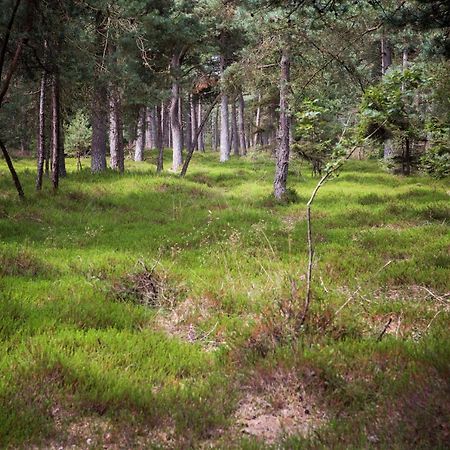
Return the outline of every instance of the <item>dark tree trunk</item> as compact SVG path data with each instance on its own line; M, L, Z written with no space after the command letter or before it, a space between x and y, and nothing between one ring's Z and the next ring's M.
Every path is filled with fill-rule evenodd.
M288 49L284 48L282 53L280 79L280 109L279 128L278 145L276 153L276 169L274 183L274 194L276 199L281 200L285 195L287 191L287 181L290 149L289 140L290 123L289 114L289 106L288 102L290 75L290 59Z
M53 74L51 78L51 113L52 111L51 120L52 144L52 179L53 189L57 191L59 184L60 169L61 149L61 141L60 118L59 88L59 81L58 74Z
M163 169L163 151L164 147L163 142L163 132L162 134L163 128L162 126L163 122L163 109L160 105L155 108L155 114L158 120L156 122L156 130L155 141L158 152L157 165L157 173L161 173Z
M247 149L245 133L245 114L244 110L245 106L244 97L241 91L238 97L238 119L239 139L239 143L241 150L241 152L244 156L247 152Z
M106 88L102 85L94 85L94 89L92 105L92 129L91 152L91 171L94 173L103 172L106 168L107 135L107 93Z
M100 78L103 65L103 51L105 43L106 30L104 14L99 10L96 15L96 62L98 69L96 69L96 79L93 86L93 90L91 110L92 133L91 144L91 169L92 173L102 172L106 170L107 134L107 125L108 111L107 104L108 100L107 95L107 89L104 81Z
M381 41L381 75L385 75L389 68L392 64L392 52L390 44L388 40L384 37L383 37Z
M110 123L109 135L110 155L110 166L113 170L117 170L122 174L124 171L124 156L123 133L123 129L121 113L121 109L120 94L117 87L110 87L109 99L110 109L109 113Z
M145 134L145 121L146 111L145 107L140 107L138 115L137 130L136 136L135 151L134 160L138 162L142 162L144 158Z
M42 182L44 167L44 163L46 155L45 144L45 106L46 86L47 74L45 70L42 73L40 86L39 109L38 128L37 151L37 166L36 189L38 191L42 189Z
M22 187L18 176L8 152L6 148L6 147L2 141L0 141L0 145L4 157L11 174L12 177L17 191L20 198L24 198L24 192Z

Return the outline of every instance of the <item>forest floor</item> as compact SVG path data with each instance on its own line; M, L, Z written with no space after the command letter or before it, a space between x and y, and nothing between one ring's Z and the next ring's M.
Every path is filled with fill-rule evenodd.
M392 449L449 448L450 434L449 231L449 184L418 176L403 178L385 173L375 161L350 161L339 177L324 185L313 206L313 225L316 247L312 306L307 322L298 330L295 319L303 303L307 260L305 204L317 181L306 167L294 162L288 180L299 196L299 202L286 205L275 204L270 198L274 165L267 155L255 154L220 165L215 154L196 154L186 180L169 173L157 177L151 154L145 163L128 163L127 174L76 172L74 160L68 160L69 173L55 196L47 179L42 193L34 193L34 161L25 158L16 162L28 198L19 202L4 164L0 171L0 447L23 448L287 448L388 448Z

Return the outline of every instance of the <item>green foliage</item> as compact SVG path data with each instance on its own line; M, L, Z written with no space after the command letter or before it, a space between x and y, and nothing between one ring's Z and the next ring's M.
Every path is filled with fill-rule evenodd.
M360 108L360 132L365 137L373 134L373 137L382 140L391 137L394 132L399 132L405 136L413 137L421 129L419 112L413 103L418 94L418 87L423 86L424 80L423 69L419 66L413 66L407 69L391 69L383 78L381 82L367 89L363 96Z
M86 153L91 145L91 140L92 132L87 115L83 110L78 110L74 116L65 127L64 139L65 151L73 155Z
M421 158L421 166L423 170L432 176L438 178L442 178L450 176L450 126L441 126L434 124L429 127L431 135L431 143L430 147Z

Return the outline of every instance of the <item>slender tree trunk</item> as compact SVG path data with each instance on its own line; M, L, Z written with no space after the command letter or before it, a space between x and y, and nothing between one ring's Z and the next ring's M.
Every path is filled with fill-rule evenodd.
M261 133L260 129L261 123L261 104L260 106L261 100L261 94L259 94L258 97L258 104L256 112L256 117L255 124L256 128L254 136L254 145L256 148L256 146L261 144Z
M387 72L392 63L392 56L391 47L387 39L384 36L381 40L381 73L383 77ZM384 160L387 161L394 156L393 141L389 138L384 140Z
M39 107L39 123L38 128L37 151L37 166L36 189L38 191L42 189L42 182L44 166L45 156L45 102L46 90L47 74L45 70L43 70L41 78L40 90Z
M197 123L201 125L203 118L202 107L202 103L200 97L197 100ZM204 129L203 127L199 134L198 139L198 147L199 151L204 152L205 152L204 133Z
M59 184L61 149L61 141L60 118L59 89L59 83L58 74L53 74L51 78L51 109L52 113L51 120L52 142L52 182L54 191L58 189Z
M92 134L91 143L91 172L96 173L106 171L107 132L107 120L108 116L107 97L107 89L105 83L101 78L101 73L103 66L103 51L105 43L106 29L105 22L105 18L101 10L98 10L96 17L96 63L100 68L96 70L96 81L94 82L91 109Z
M390 44L388 40L384 37L383 37L381 41L381 72L382 76L386 74L389 68L392 64L392 52Z
M134 160L137 162L142 162L144 158L145 134L145 125L146 111L145 107L140 107L138 115L137 131L136 136L135 151Z
M112 170L117 170L122 174L124 171L124 157L123 134L123 130L121 114L121 108L120 95L117 87L113 86L110 88L109 99L110 108L109 115L110 124L109 133L110 157L110 166Z
M238 96L238 118L239 140L239 144L243 155L246 155L247 151L246 139L245 134L245 106L244 97L241 91Z
M196 102L196 98L195 95L192 95L190 101L191 122L191 142L192 142L198 127ZM198 151L198 143L194 143L193 149Z
M146 116L145 139L145 147L149 149L157 149L156 138L158 117L157 116L156 107L147 107L146 110Z
M220 161L224 162L228 160L230 155L230 147L229 130L228 95L224 92L222 92L221 99L220 124ZM223 79L225 67L225 58L222 54L220 57L220 62L221 78Z
M14 183L19 196L21 199L24 198L24 192L22 187L18 176L6 147L2 141L0 141L0 145L4 157L11 174Z
M180 60L180 55L172 55L171 68L173 80L172 81L172 92L170 114L172 133L173 161L172 170L177 172L182 164L182 134L181 125L179 119L179 109L180 87L179 82Z
M208 119L219 98L219 95L213 102L208 109L206 113L194 134L192 142L189 146L187 154L180 175L182 177L184 177L186 173L191 159L194 152L194 146Z
M186 104L186 112L185 116L186 118L185 137L185 141L188 149L192 141L192 120L191 103L191 99L192 95L188 93Z
M232 139L232 143L233 153L236 157L240 155L239 148L239 137L238 128L237 117L236 98L233 98L231 104L231 117Z
M280 81L280 111L279 128L278 145L276 153L276 169L274 183L274 194L276 199L281 200L285 195L287 191L287 181L290 149L289 140L289 131L290 127L288 95L289 95L290 69L290 60L289 51L286 46L282 51Z
M163 152L164 148L163 141L163 107L157 105L155 109L155 114L158 119L156 123L156 130L155 128L156 133L155 137L156 137L155 141L158 152L157 167L157 173L161 173L163 169Z
M67 176L65 161L65 150L64 141L65 143L64 134L64 129L62 125L61 112L61 108L59 108L60 114L60 147L59 166L58 164L59 170L59 178L63 178ZM58 92L60 92L60 88L58 86ZM61 102L60 97L59 98L59 102Z
M180 129L181 149L185 148L184 135L185 128L184 124L183 111L183 96L182 91L180 86L180 90L178 102L178 118L180 125Z

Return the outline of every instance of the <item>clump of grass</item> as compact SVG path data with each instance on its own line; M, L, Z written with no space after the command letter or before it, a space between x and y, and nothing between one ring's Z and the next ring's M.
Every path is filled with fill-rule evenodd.
M180 288L176 288L169 280L168 274L163 271L157 272L155 266L149 269L141 260L142 270L129 273L113 283L111 292L115 299L125 302L130 302L135 304L153 308L159 308L163 307L172 309L179 300L182 293Z

